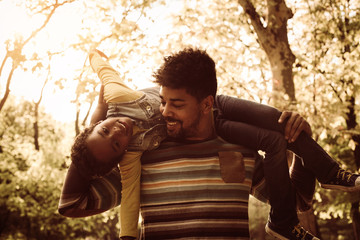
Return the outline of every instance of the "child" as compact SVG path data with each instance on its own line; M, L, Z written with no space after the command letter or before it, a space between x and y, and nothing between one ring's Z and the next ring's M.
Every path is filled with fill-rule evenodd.
M89 57L90 63L93 69L98 75L104 86L104 98L108 106L107 119L98 123L87 129L76 138L72 151L71 157L74 164L80 171L86 177L102 176L112 169L120 162L120 166L122 186L122 199L120 207L121 227L121 236L133 236L137 234L140 192L140 158L143 151L152 149L157 147L166 136L166 127L161 117L159 110L160 101L157 89L150 89L142 91L135 91L126 86L117 73L102 57L107 58L102 52L96 50L89 53Z
M135 91L127 87L112 68L100 56L104 56L100 51L94 51L89 56L92 67L98 74L104 85L104 97L109 105L108 118L94 127L86 130L78 136L72 152L72 159L79 173L89 177L96 175L103 175L114 167L121 158L120 165L122 188L121 213L121 236L137 236L138 207L139 203L140 158L142 151L156 148L166 135L166 130L157 107L160 103L157 89L151 89L144 92ZM275 124L281 113L273 108L247 101L222 96L218 96L216 100L219 109L216 121L219 135L231 142L266 151L266 157L279 158L286 163L286 145L284 137L280 132L284 130L284 124ZM316 169L325 162L325 166L319 174L315 170L313 174L322 182L331 186L335 186L331 181L338 171L347 179L351 179L351 183L342 190L356 190L360 187L355 182L359 176L345 172L325 153L305 134L300 134L301 143L307 143L306 148L294 143L293 150L307 160L319 158L319 165L305 165L305 167ZM94 150L91 146L99 146L105 137L109 138L108 146L110 150L106 154ZM102 209L98 207L96 211L88 212L88 215L104 211L106 207ZM266 178L267 186L279 187ZM108 163L96 165L96 160ZM112 170L109 176L116 175L116 170ZM255 125L273 130L271 131L250 125ZM85 142L86 147L82 144L78 144L79 140ZM71 202L63 205L71 208ZM131 132L133 127L133 134L130 141L129 137ZM64 209L59 208L60 212L65 215ZM123 155L126 145L129 150ZM95 142L91 136L96 133ZM250 139L249 136L257 136L258 138ZM72 166L69 171L77 171ZM113 202L112 207L120 202ZM239 121L248 122L249 124L239 122ZM69 211L65 213L70 217ZM308 163L317 161L305 161ZM131 117L132 121L128 118L124 116ZM90 160L94 163L89 165ZM99 202L99 207L103 203ZM73 212L73 217L77 214ZM307 147L311 147L310 151Z

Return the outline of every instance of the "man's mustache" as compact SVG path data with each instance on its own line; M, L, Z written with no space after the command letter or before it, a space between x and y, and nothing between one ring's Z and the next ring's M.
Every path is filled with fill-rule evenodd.
M173 122L177 122L181 123L183 122L179 120L174 118L169 117L165 117L164 120L166 121Z

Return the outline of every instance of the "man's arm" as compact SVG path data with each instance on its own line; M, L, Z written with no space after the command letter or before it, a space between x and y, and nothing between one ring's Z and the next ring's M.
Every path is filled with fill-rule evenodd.
M116 168L104 177L92 179L85 179L78 171L74 164L71 164L68 170L62 190L59 203L58 210L61 215L68 217L85 217L104 212L119 205L121 201L121 178L119 170Z
M101 85L99 96L98 104L91 118L90 124L94 124L98 122L99 121L104 120L106 119L107 109L108 111L108 106L104 99L104 87L105 86Z

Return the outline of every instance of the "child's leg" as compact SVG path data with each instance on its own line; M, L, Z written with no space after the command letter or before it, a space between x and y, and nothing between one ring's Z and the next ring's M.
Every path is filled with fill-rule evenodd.
M227 96L220 95L216 97L216 107L219 108L219 114L218 118L220 118L247 123L258 127L283 133L285 128L286 122L279 124L278 122L281 112L275 108L254 102ZM310 169L320 182L324 182L335 176L339 168L338 163L331 158L312 138L305 133L301 133L294 143L288 144L287 148L302 158L304 163L305 168ZM237 139L239 145L240 144L253 148L253 146L249 146L250 143L245 139ZM258 145L257 149L266 148L266 146L260 146L260 142L255 142L251 145ZM243 137L240 135L234 137L241 138Z
M338 163L330 157L322 147L318 145L316 141L311 138L310 136L303 132L302 132L294 143L287 144L289 149L298 155L303 159L303 166L310 171L315 175L319 182L324 183L331 179L337 173L340 168Z
M303 166L302 159L295 154L290 169L290 175L291 181L296 190L297 202L297 207L300 212L303 212L308 210L312 207L312 203L315 190L316 179L314 175L311 171L307 169Z
M217 133L226 140L233 143L243 145L253 149L262 150L266 152L265 158L263 162L263 171L269 196L269 201L271 206L270 217L270 221L278 227L281 228L285 228L296 225L298 222L296 211L295 191L290 180L286 152L287 142L281 133L264 129L240 122L230 121L222 119L217 119L216 124Z
M138 238L138 225L140 202L140 187L141 165L140 159L143 152L129 152L125 153L125 154L120 162L120 166L122 187L122 199L120 207L120 237L128 236Z
M108 62L103 60L101 56L97 53L94 53L90 59L90 64L93 69L98 75L104 86L104 98L106 102L117 102L115 103L127 102L135 100L143 96L142 92L134 90L125 85L124 81L120 77L118 74L111 66Z
M276 131L283 133L285 128L285 123L279 124L278 120L281 114L281 113L278 109L271 107L267 105L261 104L255 102L223 95L216 95L215 108L219 108L219 118L225 119L233 121L241 122L260 127L266 129Z

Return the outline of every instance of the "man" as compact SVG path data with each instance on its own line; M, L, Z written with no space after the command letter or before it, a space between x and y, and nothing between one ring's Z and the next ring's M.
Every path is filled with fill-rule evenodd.
M162 144L158 149L144 154L142 160L141 210L143 221L142 236L147 239L195 238L244 239L249 238L247 216L247 203L255 162L260 160L253 151L234 145L230 145L217 137L214 128L212 112L217 86L215 64L205 51L194 49L186 49L165 59L165 62L155 75L156 81L161 87L160 92L161 103L160 110L166 122L169 139ZM297 218L295 206L295 194L290 183L284 191L289 192L283 196L288 199L282 199L283 206L287 211L287 215L281 219L270 214L271 224L267 224L280 239L317 239L301 227ZM281 170L288 171L283 166Z

